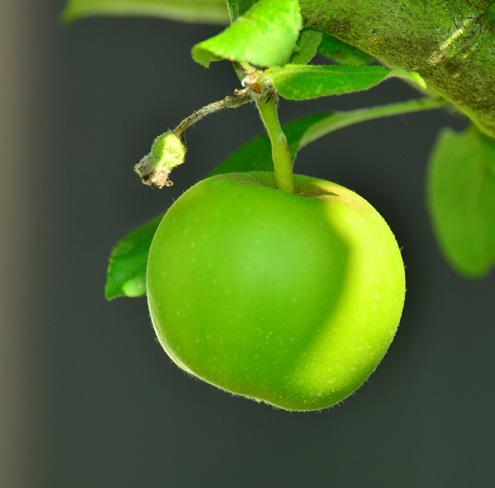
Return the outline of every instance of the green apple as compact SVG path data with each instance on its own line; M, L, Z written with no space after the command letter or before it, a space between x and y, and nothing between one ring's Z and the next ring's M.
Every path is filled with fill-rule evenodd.
M292 194L277 189L272 172L223 174L203 180L184 193L165 215L152 241L147 268L147 295L152 321L161 345L173 361L185 371L224 390L292 411L318 410L338 403L360 387L381 361L395 335L403 308L405 292L404 266L399 248L392 232L381 216L366 200L344 187L324 180L295 175L296 193Z

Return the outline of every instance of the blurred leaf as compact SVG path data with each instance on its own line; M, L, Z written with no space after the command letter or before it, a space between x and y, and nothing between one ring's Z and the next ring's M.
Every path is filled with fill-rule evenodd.
M423 99L345 112L324 113L309 115L284 125L284 129L292 156L294 161L300 149L308 144L336 130L364 121L415 111L419 111L434 108L435 103L440 107L442 102L429 99ZM112 253L107 277L106 296L109 299L125 296L132 297L143 296L145 292L146 261L151 242L162 215L126 236L116 247ZM259 171L271 171L273 167L270 142L266 134L255 138L240 148L224 161L215 167L208 176L232 172Z
M228 22L228 15L225 0L69 0L63 14L63 20L72 21L84 17L96 15L134 16L142 16L159 17L182 21L204 23L219 23L223 24Z
M255 4L241 17L219 34L200 43L193 47L192 54L194 60L207 67L213 61L218 61L223 59L240 62L245 62L262 67L282 65L289 60L297 41L302 25L302 20L298 0L261 0Z
M428 202L435 232L440 245L448 260L459 273L471 277L478 277L486 274L495 263L495 141L483 135L473 127L464 132L457 133L449 129L442 131L437 141L431 162L428 178Z
M322 39L322 33L311 29L306 29L301 32L294 54L290 60L290 64L308 64L316 55Z
M107 300L125 296L130 297L137 297L145 295L146 291L146 267L148 254L152 239L161 219L161 215L130 233L120 241L112 251L107 272L107 278L105 290L105 296Z
M348 44L341 40L328 34L323 34L322 42L319 47L319 53L331 60L342 64L351 65L358 65L369 64L375 61L374 57L349 44Z
M306 100L326 96L346 94L369 89L377 85L391 76L392 72L383 66L363 66L329 65L320 66L310 65L284 65L286 66L267 69L265 73L271 80L280 95L284 98L292 100Z

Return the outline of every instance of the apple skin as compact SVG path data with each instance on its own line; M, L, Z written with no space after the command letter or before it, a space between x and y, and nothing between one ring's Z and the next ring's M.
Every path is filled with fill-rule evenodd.
M149 254L147 274L147 297L152 321L161 346L180 368L221 389L292 411L320 410L340 402L361 386L382 360L397 330L405 299L405 272L400 250L393 234L381 216L366 200L338 184L295 174L296 195L276 189L273 172L228 173L208 178L187 190L166 213L154 237Z

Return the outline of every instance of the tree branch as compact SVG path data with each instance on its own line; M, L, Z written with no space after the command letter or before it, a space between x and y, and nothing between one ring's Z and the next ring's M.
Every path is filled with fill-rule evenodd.
M485 133L495 138L495 22L488 18L487 12L492 0L300 0L306 26L327 32L375 56L386 64L417 72L422 75L427 83L429 91L443 96L463 112Z

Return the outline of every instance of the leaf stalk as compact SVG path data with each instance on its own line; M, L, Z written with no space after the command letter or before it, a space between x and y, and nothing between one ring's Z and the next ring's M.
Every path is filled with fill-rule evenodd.
M322 137L340 129L364 122L382 118L436 109L448 106L449 102L442 98L437 98L425 97L406 101L365 108L344 112L335 112L310 126L300 141L299 148L303 147Z

